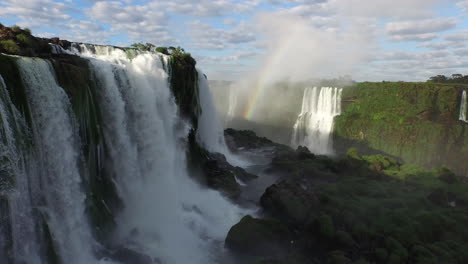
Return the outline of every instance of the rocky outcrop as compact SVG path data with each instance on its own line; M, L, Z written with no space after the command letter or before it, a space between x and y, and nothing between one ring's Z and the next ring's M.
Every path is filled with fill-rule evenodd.
M283 241L263 230L268 226L258 219L246 218L231 229L226 240L226 246L234 251L259 263L460 263L468 261L468 256L464 254L466 239L465 234L468 230L463 222L466 217L468 185L464 179L455 175L446 168L429 170L411 165L403 164L395 158L383 155L360 156L356 149L349 150L345 158L336 159L310 154L304 147L294 151L284 152L276 155L271 164L271 170L284 176L280 181L267 188L260 201L265 216L278 220L291 233L292 244L273 243L275 247L284 247L268 253L261 250L249 250L267 248L271 245L269 241ZM284 252L276 257L271 252ZM256 229L263 231L254 233Z
M240 222L232 227L229 231L225 243L226 247L232 250L243 254L276 257L286 255L292 240L293 236L286 225L277 220L269 219L257 219L248 215L243 217Z
M203 184L220 191L229 198L234 199L240 198L241 190L240 185L237 181L247 182L256 178L258 176L246 172L243 168L234 166L228 163L225 156L220 153L210 153L196 142L194 130L189 134L189 163L194 171L198 171L199 179Z
M288 151L292 149L284 145L276 143L264 137L258 137L254 131L248 130L237 130L229 128L224 131L226 139L227 144L233 152L246 151L268 149L274 152Z
M308 191L306 186L299 183L289 183L284 180L267 188L260 201L261 206L269 213L289 224L296 226L301 226L307 223L313 216L315 210L319 202L317 197L313 191Z
M51 54L51 49L49 45L49 40L35 37L31 35L30 29L23 29L17 26L10 27L6 27L0 24L0 53L4 53L23 56L46 56Z

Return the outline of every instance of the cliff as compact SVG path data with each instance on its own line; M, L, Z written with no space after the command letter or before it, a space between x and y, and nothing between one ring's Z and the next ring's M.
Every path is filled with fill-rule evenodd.
M374 83L365 82L343 90L343 113L335 119L334 138L334 147L340 154L350 147L356 147L366 153L375 153L382 152L402 159L406 162L428 167L446 166L461 175L468 175L468 125L459 120L460 106L462 91L468 89L466 85L451 84L390 82Z

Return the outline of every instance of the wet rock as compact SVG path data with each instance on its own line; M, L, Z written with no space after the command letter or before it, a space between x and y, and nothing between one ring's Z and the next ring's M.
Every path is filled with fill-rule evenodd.
M227 128L224 132L227 144L231 151L240 151L238 150L247 151L258 150L267 148L272 149L273 152L286 151L292 150L287 146L280 144L274 142L264 137L260 137L255 134L255 132L248 130L236 130L231 128Z
M247 215L241 219L241 221L230 229L225 242L226 247L238 253L253 256L263 256L274 257L283 255L287 253L291 245L292 238L292 234L287 227L281 222L277 220L267 219L257 219Z

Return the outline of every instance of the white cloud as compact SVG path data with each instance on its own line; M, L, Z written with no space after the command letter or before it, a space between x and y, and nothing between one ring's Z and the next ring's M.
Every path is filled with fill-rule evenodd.
M23 26L32 27L44 26L45 25L56 26L61 24L65 24L71 21L72 17L67 12L74 10L64 3L51 0L6 0L1 2L0 3L0 16L5 17L12 17L19 18L19 24Z
M210 49L217 50L233 48L236 45L247 43L250 43L256 40L256 34L251 30L251 26L241 22L241 23L234 27L226 30L222 29L218 29L206 24L199 21L194 21L189 23L190 29L189 33L193 43L193 47L197 49Z
M468 12L468 0L463 0L465 1L461 1L456 4L458 7L462 9L462 11L467 12Z
M89 16L98 21L109 24L112 32L125 33L134 41L139 41L144 40L149 42L153 42L159 45L170 44L176 43L177 41L173 39L167 28L167 24L168 18L165 12L161 8L161 4L157 2L152 2L145 5L124 5L123 3L115 1L103 2L105 1L98 1L89 9Z
M395 35L405 35L424 34L445 31L454 28L457 24L456 19L452 18L437 18L435 19L430 19L413 21L391 22L386 25L386 29L388 34Z

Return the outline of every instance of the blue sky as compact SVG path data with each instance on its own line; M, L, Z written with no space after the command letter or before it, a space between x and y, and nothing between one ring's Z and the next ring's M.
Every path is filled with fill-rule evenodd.
M203 69L211 79L222 79L235 80L260 71L273 61L277 69L269 71L284 77L335 77L348 73L358 80L424 80L435 74L468 73L468 47L465 43L468 39L468 0L460 0L264 0L200 0L196 1L180 0L123 0L107 1L85 0L1 0L0 5L0 24L29 27L36 36L57 37L73 41L126 46L134 42L149 42L159 45L182 46L196 57L199 67Z

